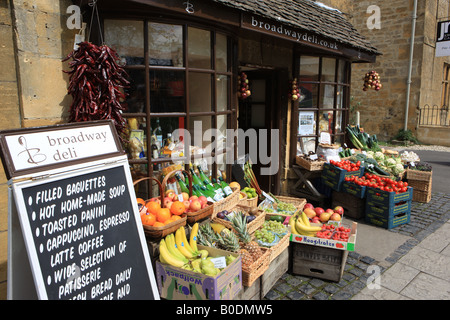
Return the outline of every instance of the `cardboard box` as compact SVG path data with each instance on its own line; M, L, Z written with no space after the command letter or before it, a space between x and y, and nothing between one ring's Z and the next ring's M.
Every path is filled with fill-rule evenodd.
M353 221L351 228L351 232L349 238L347 242L343 241L339 241L330 239L326 239L295 234L291 234L290 241L294 243L299 243L329 248L341 250L351 251L355 251L356 240L357 230L357 223Z
M237 257L233 262L221 271L218 275L214 277L188 270L167 265L156 261L156 269L157 283L161 298L169 300L231 300L238 294L242 287L242 267L240 255L227 251L198 245L199 249L204 249L208 251L210 256L214 257L232 255Z

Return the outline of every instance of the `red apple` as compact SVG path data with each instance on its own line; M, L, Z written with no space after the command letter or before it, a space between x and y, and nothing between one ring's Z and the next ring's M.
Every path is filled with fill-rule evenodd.
M341 215L339 213L335 212L332 214L331 215L329 219L333 221L340 221L341 219Z
M149 200L149 201L158 202L161 206L161 202L160 197L154 197Z
M199 195L198 199L202 205L207 203L207 199L206 196L202 196L204 195L200 196Z
M303 211L309 219L311 219L316 216L316 212L312 209L311 208L307 208L303 210Z
M163 202L164 207L169 208L169 210L172 203L173 203L172 198L166 197L164 199L164 204Z
M186 209L185 211L187 212L187 210L188 210L190 206L190 202L188 200L184 200L186 201L183 201L183 203Z
M344 211L343 207L341 206L336 206L334 209L334 211L341 215L343 215Z
M205 203L201 203L201 209L202 209L208 206L208 204L206 201Z
M191 198L190 196L188 200L191 202L194 200L198 200L198 197L196 195L192 195Z
M314 207L311 203L307 203L304 205L304 209L309 208L314 209Z
M312 218L311 223L320 223L320 221L319 217L316 216Z
M319 217L320 221L324 223L325 223L330 219L331 215L331 213L327 212L325 212L325 211L321 213Z
M198 200L197 199L193 200L190 204L189 209L193 212L195 212L201 209L201 202Z
M332 214L335 212L333 209L327 208L329 209L325 210L325 212L328 212Z
M320 207L316 207L314 210L315 211L317 216L319 216L324 212L326 211L324 209Z

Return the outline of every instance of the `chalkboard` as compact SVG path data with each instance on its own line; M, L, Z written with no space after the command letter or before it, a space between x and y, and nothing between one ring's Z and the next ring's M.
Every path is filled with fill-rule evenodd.
M128 163L126 159L122 163L108 164L69 172L31 181L13 184L13 191L37 292L40 299L60 300L73 299L134 299L159 299L158 293L138 212L133 187L129 173Z

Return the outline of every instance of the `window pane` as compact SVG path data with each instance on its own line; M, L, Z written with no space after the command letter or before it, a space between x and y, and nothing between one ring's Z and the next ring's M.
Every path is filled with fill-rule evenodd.
M316 151L316 138L303 137L299 137L301 138L298 138L297 147L297 154L301 153L306 154L308 154L310 151L315 153Z
M183 26L157 23L149 23L149 53L150 65L158 65L179 67L183 66L183 34L182 27Z
M319 57L316 57L302 56L300 60L300 75L299 80L302 81L318 81L319 79Z
M344 108L343 101L344 103L344 96L345 88L342 86L337 86L336 108L341 109L339 108Z
M217 107L217 111L224 111L228 110L228 100L229 76L219 75L218 75L216 79L216 93Z
M130 88L126 88L125 91L128 95L126 101L128 108L126 112L133 113L140 113L145 112L145 101L146 97L145 90L145 70L138 70L130 69L126 71L130 77Z
M320 107L324 109L327 108L333 108L334 97L334 93L335 89L334 85L322 85Z
M319 135L320 133L321 132L327 132L331 134L332 133L333 121L333 111L323 111L319 113Z
M212 128L212 121L211 116L191 116L189 122L189 131L191 135L191 145L201 148L205 148L211 144L210 137L211 139L211 131L205 134L205 131Z
M226 72L229 70L228 67L228 40L226 36L221 34L216 34L216 62L215 60L216 65L215 67L216 71L221 72Z
M304 108L317 108L318 106L318 85L316 84L300 84L300 100L299 107Z
M316 133L316 116L317 118L316 112L312 111L300 111L299 113L299 117L298 134L301 135L315 135Z
M211 81L212 77L211 74L199 73L189 72L189 112L200 112L211 111L213 110L212 99Z
M343 133L343 120L344 122L343 115L344 115L343 111L336 111L335 129L335 132L338 133Z
M211 69L211 38L210 31L189 27L188 30L188 59L189 67L196 68Z
M335 82L335 70L336 60L331 58L323 58L322 61L322 73L321 77L322 77L321 81Z
M338 63L339 63L338 68L338 82L341 83L346 83L346 75L345 71L346 63L344 60L339 60Z
M151 112L184 112L185 108L185 98L184 71L151 70L150 73L150 108Z
M118 20L112 20L106 19L104 22L104 26L105 42L112 48L117 51L118 55L125 61L127 65L144 65L144 40L143 31L144 27L142 21Z

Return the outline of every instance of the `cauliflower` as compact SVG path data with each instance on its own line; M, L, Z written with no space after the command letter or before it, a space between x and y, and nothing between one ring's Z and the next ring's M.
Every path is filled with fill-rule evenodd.
M378 161L379 162L383 161L385 158L383 153L379 151L377 151L376 153L375 151L374 158L374 159Z
M387 158L389 159L386 159L385 163L388 167L392 167L396 165L398 163L394 160L396 159L391 158Z
M401 164L396 164L395 167L392 168L392 173L397 176L398 175L405 171L404 166Z

